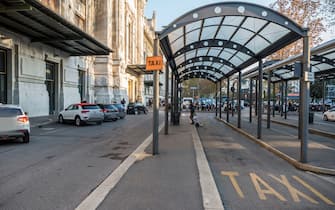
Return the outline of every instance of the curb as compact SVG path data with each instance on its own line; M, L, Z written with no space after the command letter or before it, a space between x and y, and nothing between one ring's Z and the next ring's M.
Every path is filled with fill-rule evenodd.
M309 164L302 163L296 160L282 152L276 149L270 145L258 139L252 135L232 125L224 120L217 118L216 117L217 120L222 122L224 123L236 131L247 137L258 144L263 147L267 150L273 153L279 157L283 159L295 167L301 170L308 171L320 174L330 175L335 176L335 169L331 169L327 168L313 166Z
M48 121L44 122L38 123L31 125L31 128L41 127L46 125L51 124L54 122L57 122L52 119L48 119Z
M328 132L319 130L319 129L310 128L308 129L309 133L318 135L331 138L335 139L335 134L333 133ZM293 124L288 123L274 120L271 120L271 122L282 125L294 128L298 128L299 127ZM262 119L265 120L267 119Z

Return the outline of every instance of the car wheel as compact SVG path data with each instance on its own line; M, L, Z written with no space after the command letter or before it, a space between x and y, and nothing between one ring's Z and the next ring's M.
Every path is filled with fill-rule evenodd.
M62 115L59 115L58 120L59 123L62 124L64 123L64 120Z
M80 126L81 124L81 120L79 116L76 116L75 120L75 124L76 126Z
M29 132L26 131L24 134L23 141L23 143L29 143L30 139L30 135Z
M328 119L327 115L324 115L323 120L328 121Z

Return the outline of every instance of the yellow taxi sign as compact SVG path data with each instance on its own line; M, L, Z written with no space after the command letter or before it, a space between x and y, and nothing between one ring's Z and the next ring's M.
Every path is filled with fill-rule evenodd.
M147 57L146 60L146 70L149 71L162 70L163 68L163 57L161 56L150 56L152 57Z

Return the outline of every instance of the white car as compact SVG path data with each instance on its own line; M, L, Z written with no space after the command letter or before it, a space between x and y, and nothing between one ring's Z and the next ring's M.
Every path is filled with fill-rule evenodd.
M28 143L30 139L30 125L29 118L24 112L21 107L20 107L16 105L6 105L0 104L0 140L4 140L11 139L21 138L23 143Z
M103 122L104 118L104 114L102 109L97 105L95 104L83 103L80 103L76 104L72 104L65 109L65 110L60 112L58 116L58 121L59 123L63 123L67 121L73 121L77 127L85 123L89 122L93 122L98 124L99 125Z
M323 119L327 121L330 120L335 120L335 108L333 108L323 113Z

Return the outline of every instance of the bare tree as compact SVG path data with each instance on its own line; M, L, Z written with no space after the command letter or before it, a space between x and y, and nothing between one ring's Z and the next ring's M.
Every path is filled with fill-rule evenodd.
M327 25L327 29L329 29L329 31L334 33L335 31L335 0L323 0L322 2L321 13L325 20Z
M303 27L308 27L310 31L310 35L311 37L310 42L310 46L312 47L318 44L322 41L320 34L326 30L322 22L323 18L319 16L320 12L321 5L320 0L277 0L276 2L270 5L270 7L284 15L290 18L294 21L299 25ZM285 48L278 51L272 55L268 58L269 60L280 59L284 59L297 54L301 53L303 48L302 40L298 40Z

